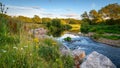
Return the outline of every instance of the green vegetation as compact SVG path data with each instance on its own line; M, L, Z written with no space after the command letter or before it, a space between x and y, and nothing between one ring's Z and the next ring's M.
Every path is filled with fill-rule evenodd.
M75 32L77 32L81 31L79 30L80 28L80 24L68 24L73 28L69 30L73 32L77 31Z
M100 33L98 32L103 33L109 33L116 34L120 34L120 25L90 25L89 28L89 32L97 32Z
M73 66L74 62L72 57L68 56L62 56L59 49L62 45L56 41L50 38L38 39L40 38L33 38L29 36L28 31L29 30L34 28L42 27L43 25L36 26L36 24L40 24L41 23L39 18L37 16L33 17L35 18L34 21L36 21L35 24L30 24L31 21L33 21L29 18L25 17L17 17L19 18L7 16L3 11L0 11L1 18L0 19L0 68L73 68ZM59 30L58 28L62 28L60 27L63 26L59 21L60 20L52 20L53 22L51 27L53 27ZM0 3L0 7L4 5ZM39 19L39 23L38 21ZM4 7L5 9L5 6Z
M88 33L89 29L89 24L87 20L88 19L84 19L81 24L80 32L81 31L83 33Z
M110 36L106 35L102 35L103 39L104 38L115 40L119 40L120 38L120 36L112 35Z
M82 33L87 33L91 32L95 33L92 37L96 39L100 38L100 37L108 39L116 40L120 39L119 36L113 35L116 34L120 34L120 14L119 16L120 12L120 5L116 3L112 4L110 4L102 8L98 11L94 10L94 9L89 12L90 13L85 12L81 15L82 19L83 17L81 25L81 29L80 29ZM112 35L105 35L107 34L114 34ZM110 9L113 8L112 10Z
M66 37L65 39L64 37L64 40L70 42L71 40L71 38L70 37Z
M70 30L72 27L66 24L62 24L62 21L59 19L53 19L52 21L46 24L47 29L48 27L49 33L49 34L55 37L57 37L61 36L62 33L66 30Z

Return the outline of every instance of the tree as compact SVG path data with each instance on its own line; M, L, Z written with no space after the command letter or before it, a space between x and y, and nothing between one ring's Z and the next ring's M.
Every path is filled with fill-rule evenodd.
M32 18L34 23L40 23L38 24L42 23L42 19L40 17L36 15L35 14L33 18Z
M89 31L89 21L88 23L87 19L83 19L81 25L80 31L83 33L88 33Z
M89 13L89 15L91 19L93 22L92 24L98 23L102 21L102 18L100 14L95 10L91 10Z
M81 15L82 19L89 19L89 16L86 11Z
M42 18L42 23L45 24L51 22L51 19L49 18Z
M19 16L16 18L22 22L27 23L32 23L33 22L31 18L23 16Z
M106 6L99 10L99 13L102 14L103 17L105 18L109 17L107 18L120 19L120 5L116 3L112 4L110 4Z

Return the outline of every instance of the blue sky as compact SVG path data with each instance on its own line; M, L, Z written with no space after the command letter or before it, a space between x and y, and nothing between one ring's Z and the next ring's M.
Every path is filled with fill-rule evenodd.
M47 17L56 18L54 17L63 18L71 18L80 19L80 15L85 11L89 12L90 10L94 9L98 10L103 7L109 4L115 3L119 3L120 5L120 0L0 0L0 2L2 2L4 4L8 7L9 7L8 13L7 14L15 16L21 15L25 16L32 17L35 15L37 15L41 17Z

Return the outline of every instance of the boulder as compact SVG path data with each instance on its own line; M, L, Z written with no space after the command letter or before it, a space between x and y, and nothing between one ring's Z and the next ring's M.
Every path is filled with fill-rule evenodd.
M76 49L72 51L72 55L74 60L75 68L79 68L80 65L85 57L85 51L77 49Z
M98 53L98 52L95 51L93 52L89 55L88 55L86 60L80 65L80 68L116 68L116 66L112 63L110 59L103 55Z

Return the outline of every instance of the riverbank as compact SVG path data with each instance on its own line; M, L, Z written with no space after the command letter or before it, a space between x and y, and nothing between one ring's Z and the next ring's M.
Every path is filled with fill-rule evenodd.
M113 40L104 38L101 38L97 39L92 39L94 40L101 43L107 44L114 47L120 47L120 40Z
M71 33L67 32L70 34L72 34L82 36L86 36L92 38L94 41L102 43L107 44L114 47L120 47L120 39L115 39L117 40L105 38L100 36L97 37L99 38L94 38L94 37L96 33L89 32L88 34L84 34L79 32L80 33ZM119 34L109 34L107 33L102 35L110 36L115 35L116 36L120 36Z

